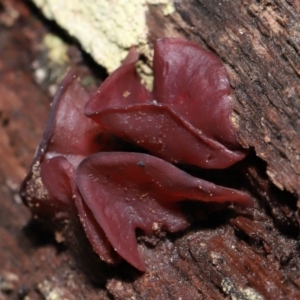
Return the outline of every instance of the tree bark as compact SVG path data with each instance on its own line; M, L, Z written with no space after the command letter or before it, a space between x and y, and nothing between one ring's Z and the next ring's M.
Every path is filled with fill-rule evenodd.
M21 92L17 93L19 100L12 107L0 108L19 129L14 132L1 114L3 136L16 141L17 145L1 142L1 204L4 209L0 218L0 258L7 273L0 274L3 278L12 278L6 275L12 272L19 276L18 287L25 286L34 299L51 299L48 291L54 291L67 299L73 299L75 293L77 299L201 299L300 299L299 211L300 181L300 77L300 2L296 0L227 1L223 0L175 0L175 12L165 17L158 6L150 5L147 17L150 43L159 37L174 35L181 36L200 44L217 54L226 66L232 88L231 96L234 103L233 121L241 144L250 149L250 154L244 161L221 173L211 172L201 175L223 184L247 190L256 202L252 211L237 211L204 204L189 204L183 206L193 225L183 233L148 240L140 234L139 239L139 250L146 262L147 272L141 275L126 264L114 268L101 287L94 285L74 266L77 262L68 251L55 252L53 240L44 245L33 245L25 234L20 239L20 230L29 219L28 210L12 202L17 190L9 184L11 178L16 178L14 182L19 183L29 163L43 126L41 119L36 117L36 113L45 116L48 108L39 102L44 96L39 89L31 93L39 93L36 98L22 96ZM21 253L23 266L15 266L8 254L12 248L14 255ZM23 122L13 117L14 110L20 102ZM8 219L3 214L14 211L14 220ZM0 72L2 83L10 73ZM34 229L29 234L43 235ZM7 241L7 249L1 243L1 239ZM37 107L34 112L24 107ZM35 86L28 80L27 87ZM39 266L37 273L34 266L37 262ZM38 287L39 294L32 293ZM6 86L0 84L2 92ZM0 93L8 96L9 91ZM55 262L51 268L51 260Z

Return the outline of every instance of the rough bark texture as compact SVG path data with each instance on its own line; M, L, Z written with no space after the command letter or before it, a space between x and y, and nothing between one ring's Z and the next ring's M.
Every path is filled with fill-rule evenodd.
M197 0L193 1L177 1L176 6L177 12L162 28L160 33L158 26L154 27L154 37L159 37L179 29L185 37L200 43L217 53L221 60L226 64L233 90L232 94L236 97L235 116L241 142L246 146L254 147L257 155L268 163L268 174L271 179L278 187L300 195L299 177L300 171L300 158L299 154L300 144L299 97L300 93L299 88L300 63L299 59L300 47L300 32L299 23L300 5L299 1L241 1L207 1ZM150 25L157 23L156 19L162 17L153 13L149 18L151 21ZM169 25L174 25L171 31Z
M32 61L41 61L39 47L46 28L38 21L29 17L34 13L18 1L3 1L0 18L0 121L0 185L0 299L85 299L300 299L300 260L298 199L300 195L300 123L299 119L300 105L300 1L247 1L183 0L175 2L176 12L166 18L156 7L150 7L148 18L149 42L158 37L179 33L189 39L198 42L216 53L226 65L232 87L232 96L234 100L234 121L242 144L253 149L247 159L229 170L219 172L209 172L200 175L217 182L247 190L255 200L255 208L247 213L201 204L189 204L184 207L193 225L179 235L170 235L149 240L140 235L139 251L145 257L147 272L141 275L125 264L109 270L100 286L93 284L78 267L78 258L70 254L69 250L57 245L48 233L38 230L38 226L28 226L30 215L28 209L21 204L17 191L20 182L28 168L36 146L42 133L48 109L49 98L43 86L38 85L33 76Z

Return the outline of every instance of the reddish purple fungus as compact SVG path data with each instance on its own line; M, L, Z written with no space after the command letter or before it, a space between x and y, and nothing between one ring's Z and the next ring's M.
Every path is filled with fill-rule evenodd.
M82 196L86 203L93 213L98 223L109 238L110 242L116 251L126 260L138 269L144 270L144 264L137 251L137 244L135 236L135 229L139 228L149 235L153 234L157 228L161 228L171 232L175 232L186 228L188 224L176 203L188 199L207 201L222 202L230 200L241 205L250 205L251 201L245 193L222 187L194 177L182 171L168 162L147 154L116 152L100 152L86 158L78 167L76 181Z
M157 40L154 49L154 88L152 93L147 94L137 77L132 55L130 63L124 64L117 70L101 85L96 93L86 106L85 113L105 129L146 149L152 154L174 163L192 164L204 168L225 168L242 159L245 155L237 141L233 126L230 121L230 115L232 110L229 96L230 88L226 72L224 67L215 55L186 40L174 38ZM114 88L118 84L118 89Z
M162 229L173 233L188 227L188 223L177 202L188 200L206 201L219 203L230 202L245 206L253 204L251 198L245 193L216 185L190 175L178 168L175 164L189 164L209 169L218 169L230 166L244 157L245 153L238 144L233 127L230 121L231 103L229 96L230 88L224 67L215 55L188 41L174 38L166 38L156 41L154 49L154 88L151 93L142 85L134 66L139 57L133 48L122 65L104 82L93 96L83 89L72 72L67 75L53 102L45 132L32 164L32 170L24 180L21 190L24 200L37 215L55 220L72 219L78 215L87 237L96 253L106 262L113 263L119 260L118 255L141 271L145 270L144 263L138 252L135 231L138 227L148 236ZM117 142L115 135L142 148L150 154L122 151L122 142Z

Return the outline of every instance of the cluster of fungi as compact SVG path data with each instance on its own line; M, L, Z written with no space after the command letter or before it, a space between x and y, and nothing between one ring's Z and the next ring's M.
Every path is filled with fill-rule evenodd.
M246 154L238 143L230 117L232 110L230 96L230 87L225 68L215 55L195 44L186 40L175 38L166 38L155 41L153 63L154 85L151 92L144 87L134 66L139 58L135 48L131 49L123 64L102 83L97 91L90 93L81 86L75 73L71 71L63 81L53 101L49 117L43 137L33 160L31 170L23 182L21 193L25 202L38 217L55 220L67 219L72 215L79 219L86 235L94 250L102 260L108 263L115 263L122 258L139 270L145 271L145 264L137 249L136 229L139 228L145 235L151 235L160 230L175 232L185 229L189 224L179 205L180 201L211 201L217 203L229 202L244 206L252 205L251 197L244 192L220 186L193 176L182 170L181 166L191 165L204 169L224 169L243 159Z

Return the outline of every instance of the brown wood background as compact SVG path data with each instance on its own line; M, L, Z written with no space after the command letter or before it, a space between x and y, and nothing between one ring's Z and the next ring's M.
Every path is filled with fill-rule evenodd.
M0 299L194 299L300 299L300 246L299 242L300 148L300 0L227 1L205 0L187 0L175 1L176 13L165 18L157 7L151 5L148 17L149 43L158 37L180 35L199 43L217 54L226 66L230 79L234 104L234 120L241 143L251 149L249 157L243 162L224 172L203 175L217 181L247 190L255 200L255 209L246 213L204 205L183 206L193 223L189 230L177 235L170 235L149 241L141 236L139 250L145 258L148 272L139 274L125 264L104 272L105 280L95 284L78 267L79 261L85 259L72 256L67 246L57 245L51 235L40 229L38 225L29 225L30 213L20 202L18 187L29 167L32 156L41 136L50 101L47 87L49 79L38 83L35 76L36 62L50 74L54 72L53 66L47 65L46 55L40 47L43 36L56 26L45 21L28 1L1 0L0 5L0 232ZM94 66L88 58L78 59L79 51L71 40L70 45L70 65L79 61L85 72L93 72ZM55 33L67 37L55 28Z

